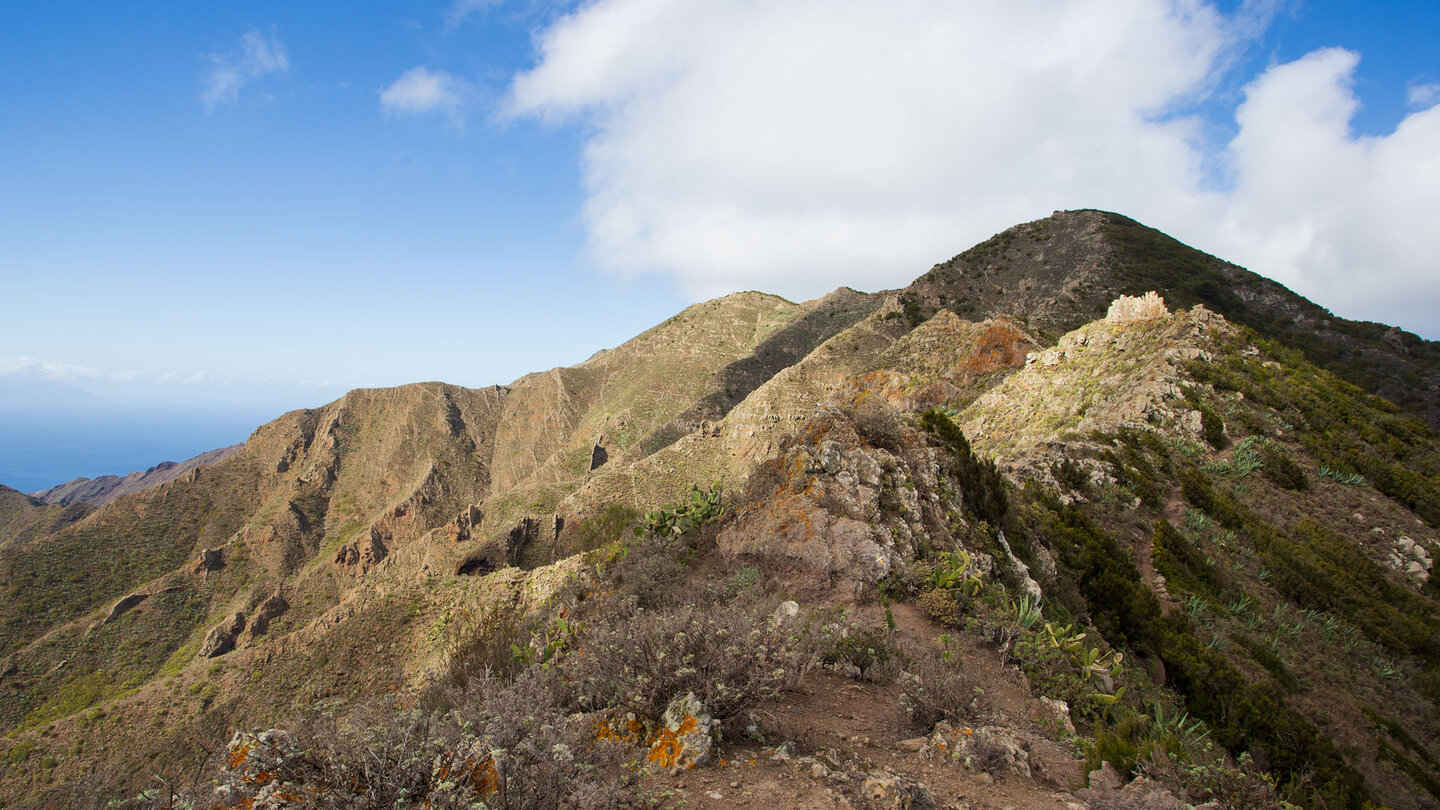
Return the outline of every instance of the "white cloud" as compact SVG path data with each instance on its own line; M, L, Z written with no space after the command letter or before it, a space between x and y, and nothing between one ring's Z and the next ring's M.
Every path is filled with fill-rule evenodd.
M203 371L198 371L186 377L182 380L182 384L198 384L206 381L208 377L208 372L201 370Z
M24 377L54 380L99 379L105 375L96 367L63 362L40 360L24 356L16 357L0 356L0 376Z
M237 47L223 53L211 53L207 57L212 67L205 77L201 100L208 112L219 105L237 103L241 89L251 81L272 74L285 74L289 68L288 54L285 45L278 38L273 30L267 33L251 27L240 39Z
M1435 83L1419 83L1411 84L1407 89L1407 103L1413 109L1426 109L1440 103L1440 82Z
M1439 251L1423 218L1438 209L1436 111L1415 112L1388 138L1359 138L1350 133L1352 53L1326 50L1255 77L1237 114L1239 134L1219 151L1205 144L1202 121L1184 113L1217 85L1248 38L1264 30L1279 3L1253 0L1228 19L1204 0L1043 0L1039 2L920 0L771 0L720 4L688 0L597 0L560 19L538 34L538 64L513 80L505 113L584 125L585 222L596 261L618 271L672 273L696 297L752 286L806 298L841 283L871 289L905 284L929 266L1005 227L1064 208L1095 207L1119 211L1271 276L1343 313L1428 327L1420 312L1440 310L1440 290L1423 269ZM1349 293L1360 277L1366 291Z
M420 115L439 111L457 117L467 91L467 84L444 71L432 71L420 65L407 71L394 82L380 91L380 103L382 112L387 116Z
M446 24L451 26L459 24L470 17L487 11L499 5L502 0L456 0L446 12Z
M1389 136L1356 137L1348 125L1360 105L1351 88L1359 55L1342 49L1325 49L1268 70L1248 86L1236 116L1241 129L1229 147L1236 183L1228 194L1220 229L1213 233L1215 249L1302 292L1342 314L1399 324L1440 338L1434 313L1440 310L1440 277L1434 257L1440 256L1440 231L1434 227L1434 213L1440 210L1440 106L1410 113Z

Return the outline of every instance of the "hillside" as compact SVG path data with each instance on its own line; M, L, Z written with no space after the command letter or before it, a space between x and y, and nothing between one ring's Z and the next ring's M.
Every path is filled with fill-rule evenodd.
M970 321L1006 313L1053 339L1103 315L1109 302L1121 294L1135 296L1154 290L1173 306L1188 307L1199 304L1288 347L1303 351L1309 361L1368 391L1390 399L1440 429L1440 344L1387 325L1343 319L1268 279L1183 244L1162 233L1118 214L1090 210L1057 212L1050 217L1013 227L931 269L907 288L901 296L908 316L917 323L943 307Z
M1321 368L1272 322L1246 323L1205 304L1105 296L1123 264L1113 215L1079 211L1018 228L938 267L901 293L837 292L802 305L754 292L704 302L585 362L480 390L435 383L353 391L328 406L282 415L222 460L101 506L52 506L0 491L0 793L11 807L96 806L128 797L134 806L394 806L403 794L434 806L730 806L742 802L811 807L1276 807L1440 807L1440 593L1428 574L1440 544L1440 440L1423 420ZM1192 262L1193 250L1155 238L1168 263Z

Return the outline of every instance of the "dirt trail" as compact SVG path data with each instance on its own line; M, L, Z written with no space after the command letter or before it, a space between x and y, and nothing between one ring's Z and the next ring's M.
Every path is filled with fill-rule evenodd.
M960 637L957 652L985 691L987 715L972 722L1002 727L1029 752L1032 775L1014 773L988 774L967 769L961 762L916 751L918 738L928 730L912 728L900 709L898 683L873 684L818 669L807 676L795 692L760 707L756 714L762 725L776 740L727 742L721 746L724 765L653 777L653 790L670 794L669 806L692 808L758 807L804 810L899 806L892 797L876 798L874 777L896 776L906 782L924 784L940 808L1039 810L1073 809L1085 806L1069 792L1080 783L1080 762L1071 746L1053 739L1057 725L1044 705L1030 695L1022 674L1000 665L994 650ZM944 629L932 624L913 605L893 605L898 644L933 644ZM877 625L884 621L881 609L870 606L856 611L857 623ZM789 740L784 754L776 754L777 744Z

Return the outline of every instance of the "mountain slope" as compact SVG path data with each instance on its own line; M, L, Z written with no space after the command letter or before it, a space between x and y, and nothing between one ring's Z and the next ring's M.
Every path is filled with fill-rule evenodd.
M87 505L59 506L46 503L37 498L0 485L0 546L23 543L37 536L52 533L81 518L91 510Z
M1320 369L1278 339L1204 308L1144 299L1100 300L1133 264L1113 215L1082 211L1018 228L932 271L903 293L867 295L844 289L804 305L753 292L705 302L586 362L480 390L433 383L364 390L263 425L228 458L91 511L0 491L0 723L9 736L0 785L17 806L55 806L94 771L109 774L103 797L134 795L156 771L233 778L224 801L238 807L275 777L242 770L261 743L246 736L205 770L201 749L258 724L322 723L321 749L350 733L442 727L480 690L556 720L531 727L586 731L535 750L570 752L574 774L636 774L590 759L597 737L627 739L624 756L665 777L664 702L693 690L725 716L724 756L768 763L760 802L808 794L823 806L900 806L921 796L1024 808L1121 801L1070 782L1106 761L1121 780L1144 770L1165 790L1194 804L1246 794L1275 807L1277 791L1306 806L1435 807L1440 800L1440 592L1428 572L1440 545L1440 440L1422 421ZM469 739L477 720L422 757L445 774L504 756L522 773L522 744ZM751 640L687 648L708 674L688 682L691 658L628 682L638 654L687 643L720 627ZM826 720L826 749L796 727L766 725L795 711L799 694ZM491 759L454 760L460 740ZM658 681L691 684L676 694L652 694ZM338 748L284 759L320 764ZM483 773L466 802L494 792ZM1003 778L976 794L978 771ZM775 607L798 598L794 625ZM1213 280L1214 266L1176 281ZM728 713L755 697L757 714Z
M1086 210L1063 212L1007 230L931 269L908 287L902 297L908 316L917 321L944 307L971 321L1005 313L1022 320L1051 339L1103 315L1110 301L1122 294L1136 296L1153 289L1177 308L1201 304L1284 345L1304 351L1310 361L1423 417L1434 428L1440 428L1440 344L1388 326L1339 318L1273 281L1187 246L1162 233L1115 213Z

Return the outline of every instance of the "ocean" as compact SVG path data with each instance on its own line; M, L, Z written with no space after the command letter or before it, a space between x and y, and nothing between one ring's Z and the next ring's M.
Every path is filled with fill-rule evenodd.
M81 476L92 478L107 474L121 475L144 470L163 461L182 461L203 452L243 442L256 427L276 417L280 413L254 412L223 413L194 411L88 409L44 412L0 410L0 483L23 492L35 492Z

